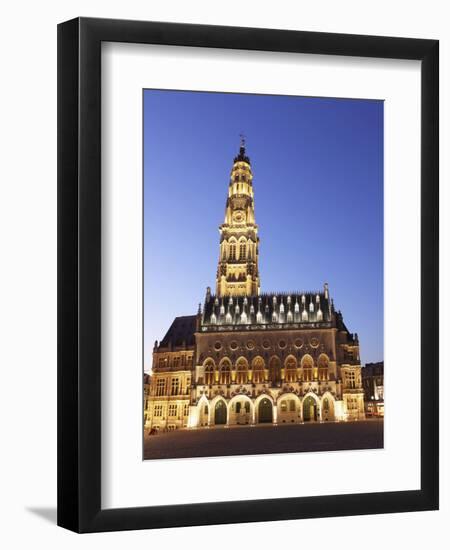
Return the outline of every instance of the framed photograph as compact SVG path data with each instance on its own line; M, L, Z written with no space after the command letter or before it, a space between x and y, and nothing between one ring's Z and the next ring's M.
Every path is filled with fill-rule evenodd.
M58 524L76 533L427 510L438 509L438 121L438 41L262 29L78 18L58 26Z

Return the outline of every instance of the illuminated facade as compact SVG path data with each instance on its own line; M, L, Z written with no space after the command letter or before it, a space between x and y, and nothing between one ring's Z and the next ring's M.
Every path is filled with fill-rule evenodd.
M258 228L255 222L253 185L252 184L253 177L249 159L246 155L244 147L242 143L239 154L234 160L229 184L224 223L220 227L220 244L219 259L216 280L216 295L220 297L231 296L252 296L260 294L260 283L258 265Z
M220 245L215 294L207 287L204 304L195 315L176 318L163 340L155 343L149 392L144 405L145 429L172 429L222 426L358 420L365 418L358 336L347 331L341 312L335 309L326 282L320 291L300 292L261 293L258 263L259 248L258 227L255 221L253 176L243 141L239 153L234 160L228 190L224 222L220 227Z
M362 380L365 397L365 411L367 417L377 416L380 417L384 416L384 362L379 362L377 363L368 363L362 370Z

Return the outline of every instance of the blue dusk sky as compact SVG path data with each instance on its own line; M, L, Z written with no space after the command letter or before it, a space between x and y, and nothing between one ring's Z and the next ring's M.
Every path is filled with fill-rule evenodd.
M362 363L383 360L383 101L171 91L144 90L144 370L150 370L154 340L161 340L176 316L195 314L208 286L214 291L219 248L219 225L223 222L230 171L239 147L239 134L244 133L254 176L255 213L260 235L259 264L262 291L309 291L322 289L328 281L336 309L341 309L348 329L359 334Z

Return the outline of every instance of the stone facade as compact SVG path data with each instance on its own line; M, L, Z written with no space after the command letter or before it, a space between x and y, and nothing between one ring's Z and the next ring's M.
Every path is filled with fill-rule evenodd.
M208 286L204 302L196 315L177 317L162 341L154 345L152 374L144 407L145 428L162 430L219 426L359 420L365 417L364 394L362 383L358 336L347 331L341 312L336 310L326 282L320 291L304 292L261 293L258 263L258 230L255 220L252 174L249 161L242 142L239 155L234 159L225 211L225 221L220 227L220 245L215 295Z
M148 388L148 397L144 405L144 417L145 427L166 430L180 429L188 426L189 409L191 397L192 382L194 370L194 356L195 352L194 337L196 326L196 316L189 316L185 317L177 317L164 338L159 344L155 342L153 358L152 374Z
M249 159L245 153L244 143L240 148L239 154L235 157L231 173L225 212L224 223L219 227L220 237L220 245L218 267L216 277L216 295L221 296L251 296L260 294L260 282L258 266L258 227L255 222L253 184L252 186L253 176Z
M384 416L384 362L378 362L376 363L367 363L362 370L362 380L365 397L365 408L366 416L371 417L377 416L381 417Z

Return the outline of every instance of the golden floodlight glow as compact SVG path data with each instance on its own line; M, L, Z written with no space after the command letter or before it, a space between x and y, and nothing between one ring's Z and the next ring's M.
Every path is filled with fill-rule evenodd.
M152 374L144 379L144 422L146 431L244 425L347 421L353 421L365 418L365 401L360 360L358 335L348 332L341 312L335 309L328 284L324 283L323 290L261 293L259 267L259 240L255 214L251 164L242 139L238 155L234 159L227 195L224 220L219 229L220 238L215 295L208 286L205 298L196 315L176 317L163 339L154 344ZM371 408L380 416L384 414L383 402L379 402ZM384 388L380 385L375 394L382 399Z

